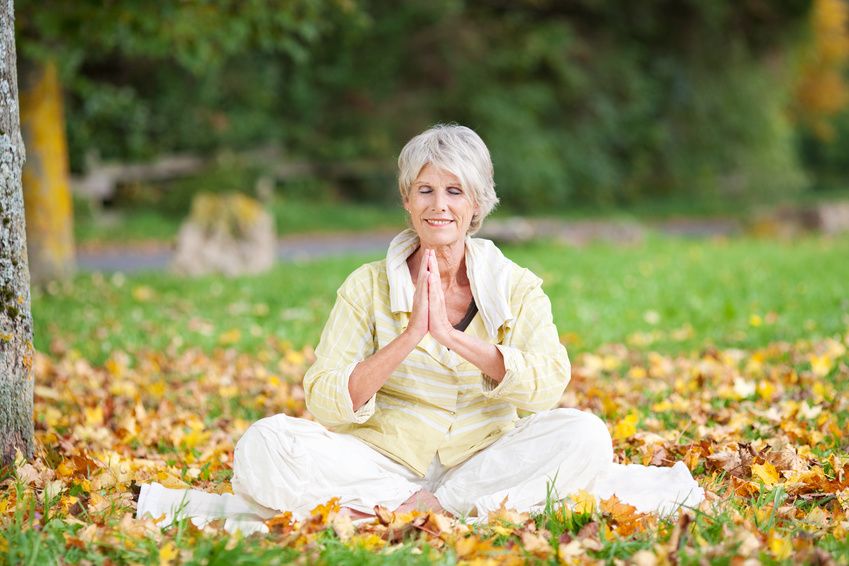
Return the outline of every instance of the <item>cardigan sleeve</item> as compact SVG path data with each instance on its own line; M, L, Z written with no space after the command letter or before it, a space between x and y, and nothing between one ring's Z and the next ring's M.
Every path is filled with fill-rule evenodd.
M353 272L337 291L337 298L323 330L315 352L316 360L306 373L303 382L306 406L309 411L320 423L329 428L347 424L365 422L375 413L375 395L355 412L348 388L350 376L357 364L375 352L375 329L370 281L372 274L368 264Z
M515 318L504 334L500 343L495 345L503 356L506 374L499 384L484 374L482 382L482 393L485 397L508 401L519 409L536 412L550 409L558 404L571 376L571 367L566 349L560 342L558 333L554 324L550 301L542 288L542 281L528 270L523 270L515 293L518 305Z

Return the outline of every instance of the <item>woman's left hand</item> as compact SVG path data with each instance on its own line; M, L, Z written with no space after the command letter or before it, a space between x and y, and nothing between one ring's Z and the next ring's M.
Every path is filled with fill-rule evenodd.
M445 304L445 299L441 283L438 265L435 254L431 254L429 261L428 298L429 315L428 320L428 331L435 340L444 346L448 347L454 329L448 320L447 311Z

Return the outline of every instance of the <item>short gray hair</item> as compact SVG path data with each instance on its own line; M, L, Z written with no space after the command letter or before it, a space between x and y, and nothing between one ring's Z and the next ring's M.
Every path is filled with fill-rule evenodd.
M403 148L398 158L398 185L403 201L407 200L413 183L423 167L429 163L452 173L460 179L464 193L469 196L471 201L479 207L479 213L473 217L468 231L470 235L478 231L484 218L493 210L499 200L495 192L493 174L493 167L489 151L481 138L471 129L464 126L449 124L438 124L411 139Z

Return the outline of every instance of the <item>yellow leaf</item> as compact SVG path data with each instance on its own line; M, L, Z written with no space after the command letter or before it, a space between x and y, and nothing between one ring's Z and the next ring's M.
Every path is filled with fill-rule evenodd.
M115 357L111 357L106 361L105 366L110 375L114 377L119 379L123 376L124 372L124 367L121 362L114 358Z
M166 385L164 380L159 380L147 386L146 389L149 394L156 398L161 398L164 394L166 390Z
M574 511L579 514L589 514L593 513L596 504L596 500L594 496L585 490L581 490L569 497L575 503Z
M770 381L765 380L761 380L757 386L757 392L760 397L765 400L770 400L774 397L776 390L775 385Z
M267 382L269 386L274 387L279 387L282 383L280 378L275 375L271 375L267 377Z
M155 293L153 289L148 286L143 285L134 287L132 291L132 297L137 301L142 302L146 302L151 300L155 297Z
M632 437L636 432L636 427L638 419L638 415L636 413L632 413L620 420L614 427L614 433L613 435L614 439L622 440Z
M166 566L172 563L174 559L178 556L178 552L173 542L168 542L160 548L159 553L159 560L160 566Z
M285 355L285 360L290 363L294 365L299 365L304 363L305 357L302 352L294 350L288 350Z
M769 537L768 544L770 551L777 560L784 560L788 558L792 555L793 548L790 540L783 538L772 532Z
M317 505L310 513L311 516L317 516L321 518L321 523L325 524L330 516L336 513L340 510L339 501L340 501L339 497L334 497L327 501L326 503Z
M234 385L223 385L219 387L218 392L221 397L226 399L231 398L237 395L239 390L238 386Z
M227 331L221 334L218 339L219 344L224 345L231 345L236 343L240 341L241 337L241 329L235 328Z
M758 479L768 488L772 488L779 480L779 476L778 472L773 464L766 461L764 464L753 464L751 467L753 477Z
M47 406L43 412L45 421L48 427L54 427L58 425L61 421L63 415L61 411L52 406Z
M818 377L823 377L830 373L833 366L833 360L827 355L817 356L819 355L811 355L809 359L813 373Z
M193 429L181 439L181 443L185 448L190 450L199 445L206 442L212 433L203 431L201 430Z
M761 326L763 321L761 316L757 314L752 314L749 320L749 324L753 327L759 327Z
M84 409L85 415L85 421L87 426L99 426L103 424L104 418L103 411L102 407L98 406L99 407L89 408L88 407Z
M374 551L383 547L386 543L382 538L375 534L371 533L366 535L358 535L351 538L349 542L353 545L358 546L368 551Z

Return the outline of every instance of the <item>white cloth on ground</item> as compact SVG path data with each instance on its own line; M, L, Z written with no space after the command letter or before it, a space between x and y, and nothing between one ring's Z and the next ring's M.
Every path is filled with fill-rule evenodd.
M695 506L703 500L704 493L681 462L672 468L613 465L610 436L603 422L593 415L573 409L554 409L521 419L511 431L458 466L446 469L435 459L424 479L350 435L332 433L316 422L280 415L263 419L252 425L236 446L232 495L215 495L196 490L171 490L156 484L142 486L136 517L165 515L164 526L177 517L191 517L199 525L218 518L226 518L224 530L247 533L266 530L263 520L287 509L296 518L305 518L315 506L337 496L342 506L370 513L377 504L393 510L421 488L433 492L445 509L460 517L474 510L480 518L497 509L506 497L507 506L522 511L541 511L550 489L553 497L563 497L583 489L604 500L614 494L642 512L674 513L680 506Z

